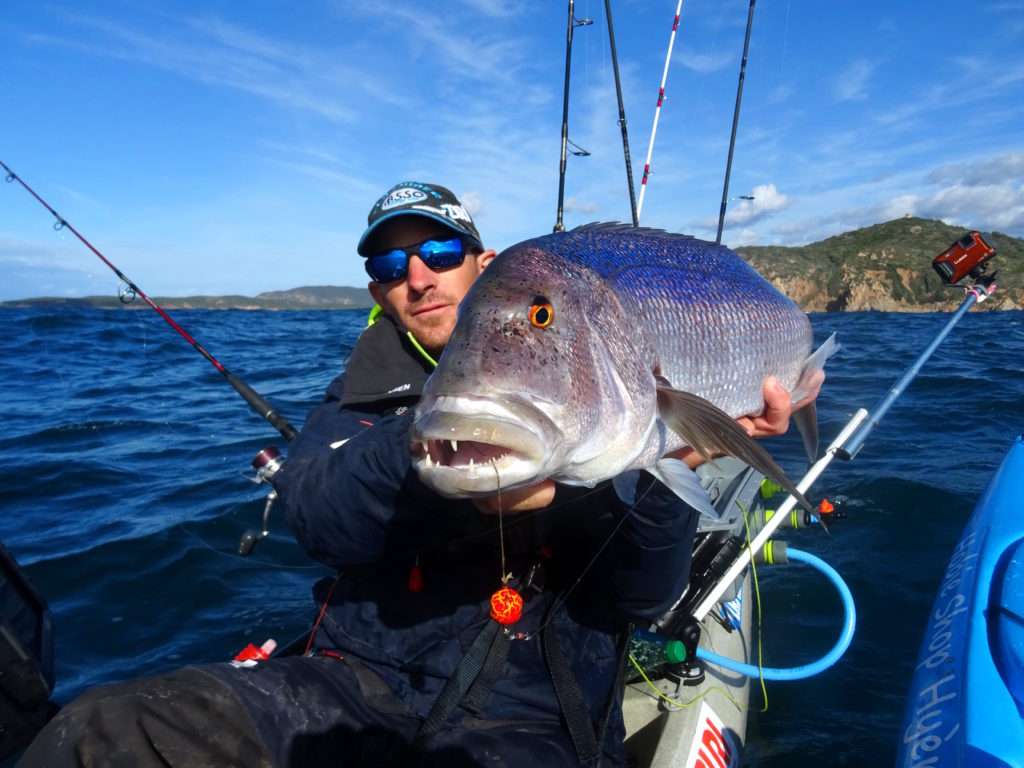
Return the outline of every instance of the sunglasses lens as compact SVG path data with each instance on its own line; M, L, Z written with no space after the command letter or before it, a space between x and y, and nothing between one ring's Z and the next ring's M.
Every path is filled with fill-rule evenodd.
M408 272L409 251L417 253L427 267L435 271L460 266L465 258L465 250L462 240L457 237L447 240L429 240L408 249L396 249L368 257L365 263L366 271L375 282L388 283L405 278Z
M404 250L396 249L391 251L369 257L365 263L366 271L373 280L377 282L386 283L401 279L407 274L408 262L408 256Z
M433 270L443 269L458 266L463 262L465 253L462 241L458 237L443 241L430 240L421 244L419 252L421 258L428 267Z

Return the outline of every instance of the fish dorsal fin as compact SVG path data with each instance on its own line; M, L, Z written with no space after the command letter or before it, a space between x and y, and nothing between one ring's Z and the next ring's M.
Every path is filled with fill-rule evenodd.
M669 232L662 229L650 227L634 227L631 223L615 222L592 222L575 227L566 234L584 234L588 233L611 234L637 234L672 239L695 240L695 236Z
M764 448L759 445L733 418L708 401L696 395L684 392L659 384L657 390L659 414L664 423L684 440L703 457L710 459L717 453L723 453L738 458L773 480L792 495L807 510L813 513L813 508Z

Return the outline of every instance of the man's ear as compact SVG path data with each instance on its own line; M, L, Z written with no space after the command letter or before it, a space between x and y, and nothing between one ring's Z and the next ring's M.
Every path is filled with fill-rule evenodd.
M375 302L377 304L383 307L384 305L383 298L383 292L379 283L375 281L368 282L367 288Z
M476 256L478 268L478 272L482 272L490 263L495 257L497 255L495 250L490 249L484 251Z

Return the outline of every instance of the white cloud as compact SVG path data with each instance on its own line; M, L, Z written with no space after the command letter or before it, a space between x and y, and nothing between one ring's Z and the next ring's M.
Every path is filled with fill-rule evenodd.
M730 225L750 225L786 208L790 202L788 197L778 191L775 184L756 185L751 192L752 200L741 200L737 203L733 203L727 211L726 223Z
M834 93L836 100L841 101L862 100L867 98L867 87L868 81L877 65L873 62L863 59L858 59L849 64L839 75L834 84Z
M188 18L179 29L170 22L162 23L159 36L147 30L85 14L67 13L61 15L64 21L90 32L73 38L41 33L30 34L27 38L33 44L57 46L93 56L129 61L164 70L185 78L206 84L230 88L263 98L282 106L311 112L334 122L349 122L357 119L368 97L388 105L400 102L372 72L340 64L337 52L308 46L290 46L256 34L216 18Z
M966 225L990 229L1017 231L1024 227L1024 187L1007 183L1000 184L976 185L958 184L946 187L919 201L917 208L919 214L931 218L942 218L961 222Z
M582 200L575 196L571 196L566 199L564 203L564 210L568 213L578 213L584 215L592 215L601 210L601 206L596 202L588 200Z
M1024 179L1024 152L1011 152L978 161L965 161L943 165L931 171L927 176L927 181L936 184L949 182L966 185L998 184L1013 180Z
M711 73L727 67L733 58L733 54L728 52L706 53L693 51L685 47L676 51L673 59L686 68L702 74Z
M458 195L461 202L471 216L475 218L483 211L484 207L481 194L477 191L470 190Z
M517 15L523 11L526 6L526 2L517 2L513 0L460 0L464 5L484 15L495 18L505 18Z

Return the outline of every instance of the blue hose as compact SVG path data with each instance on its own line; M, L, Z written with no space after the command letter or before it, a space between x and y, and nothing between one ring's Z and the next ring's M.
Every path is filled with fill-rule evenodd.
M748 677L756 678L763 674L764 679L772 681L787 681L803 679L814 676L833 665L840 659L851 643L856 625L856 609L850 590L837 572L823 560L807 552L792 547L787 550L788 559L808 564L826 576L833 583L840 595L844 609L844 625L839 639L830 651L822 658L812 663L792 668L761 668L724 657L699 647L696 654L700 659Z

